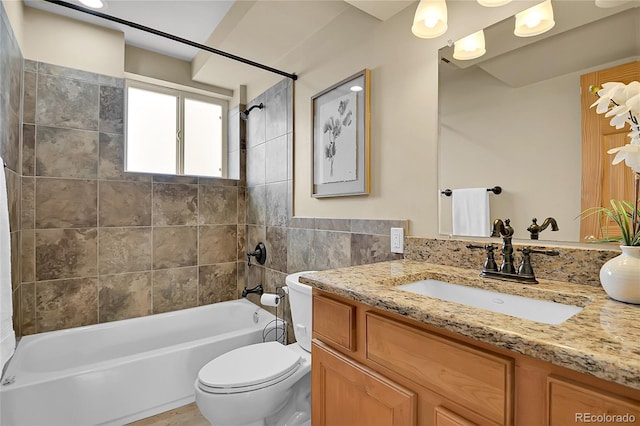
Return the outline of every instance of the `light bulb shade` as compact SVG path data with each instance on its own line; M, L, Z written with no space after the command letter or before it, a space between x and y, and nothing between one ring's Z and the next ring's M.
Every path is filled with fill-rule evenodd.
M483 6L488 7L496 7L505 5L511 2L513 0L477 0L478 3Z
M516 14L516 20L514 34L520 37L527 37L539 35L553 28L555 24L553 13L553 9L551 4L551 0L547 0L539 4Z
M422 38L435 38L445 33L448 27L447 22L447 8L445 0L421 0L416 10L412 27L412 31L415 36Z
M458 60L469 60L477 58L485 54L486 53L484 32L481 30L454 42L454 48L453 57Z

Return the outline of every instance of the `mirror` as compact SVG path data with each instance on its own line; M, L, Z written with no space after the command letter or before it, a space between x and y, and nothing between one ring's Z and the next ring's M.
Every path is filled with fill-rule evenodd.
M530 235L527 229L536 217L540 226L546 217L555 217L560 231L552 232L550 227L540 234L540 240L571 242L579 242L581 202L581 123L580 74L640 59L640 8L636 2L628 2L616 8L598 8L593 1L554 1L553 5L556 24L552 30L535 37L520 38L513 35L514 18L509 18L485 29L486 55L472 61L458 61L452 58L453 47L447 46L439 50L439 114L438 177L440 190L452 189L502 186L502 194L489 193L491 220L511 218L515 239L529 240ZM451 197L439 195L439 231L445 235L452 235Z

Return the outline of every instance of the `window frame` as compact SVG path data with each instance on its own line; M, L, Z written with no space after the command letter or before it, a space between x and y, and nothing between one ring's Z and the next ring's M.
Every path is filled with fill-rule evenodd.
M228 101L212 95L207 95L193 91L187 90L187 88L179 89L154 83L150 83L130 78L125 79L124 104L124 171L128 173L163 174L158 172L129 170L128 163L128 157L129 133L128 128L129 106L128 98L129 94L129 88L133 88L177 97L176 98L176 125L177 131L175 136L176 140L176 173L169 175L176 176L194 176L210 178L227 178L228 170ZM184 164L185 142L184 135L185 99L189 99L212 104L217 105L221 107L221 147L220 151L221 159L221 165L220 176L206 175L193 175L185 174L184 169Z

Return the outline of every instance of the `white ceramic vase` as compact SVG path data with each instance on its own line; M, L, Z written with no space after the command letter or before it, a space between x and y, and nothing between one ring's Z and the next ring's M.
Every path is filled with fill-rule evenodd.
M621 245L622 254L606 262L602 267L600 271L600 281L605 292L613 299L627 303L640 304L640 246L627 246Z

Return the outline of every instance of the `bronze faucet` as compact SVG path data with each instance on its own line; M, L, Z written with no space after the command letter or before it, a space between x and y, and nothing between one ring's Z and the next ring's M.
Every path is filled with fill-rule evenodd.
M494 256L494 251L496 247L492 244L487 244L483 246L479 246L468 244L466 247L470 249L485 249L487 256L483 266L481 276L485 277L517 282L535 284L537 283L531 263L530 254L537 253L552 256L556 256L560 253L555 250L536 250L526 246L517 250L523 253L522 259L517 271L514 265L514 258L512 240L514 231L510 224L510 219L501 220L497 218L494 222L491 237L497 237L502 236L503 240L502 250L503 260L502 265L498 269ZM555 222L550 220L552 227Z
M544 220L542 225L537 225L537 218L532 218L532 224L526 229L531 233L530 238L533 240L538 240L540 232L544 231L551 224L551 231L558 231L559 229L556 221L553 217L549 217Z
M504 223L501 219L496 219L493 224L491 237L497 237L502 236L503 238L502 252L503 256L503 262L500 268L500 272L512 274L516 272L514 264L513 248L512 243L512 237L514 233L514 229L510 225L510 219L505 219Z

